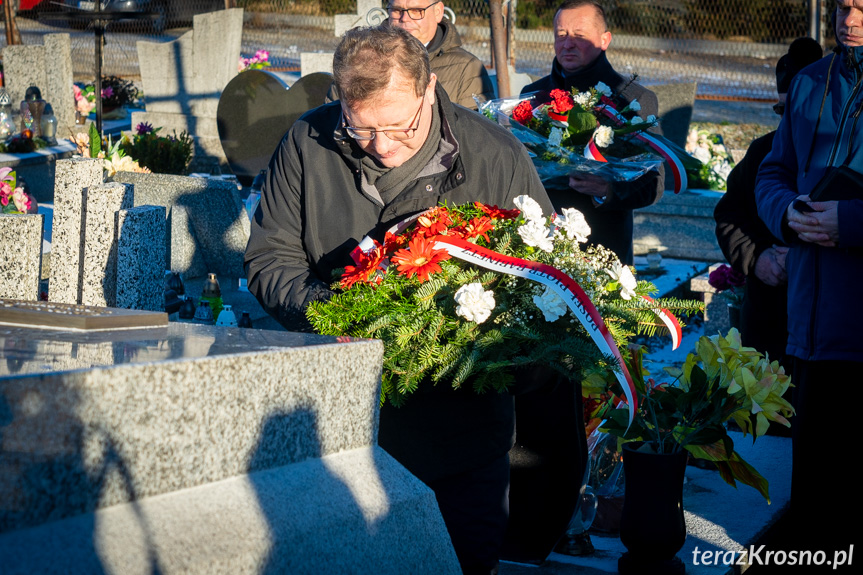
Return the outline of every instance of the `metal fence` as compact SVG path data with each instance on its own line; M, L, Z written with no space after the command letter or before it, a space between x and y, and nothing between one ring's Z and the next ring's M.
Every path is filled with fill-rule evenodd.
M638 74L642 84L697 81L699 97L772 99L775 95L774 64L795 37L812 35L828 46L833 40L825 16L834 4L827 0L605 0L613 41L607 55L620 72ZM332 15L356 12L356 0L227 0L245 10L242 54L251 56L257 49L267 49L276 68L298 69L301 52L332 51L337 43ZM551 22L559 0L508 0L504 13L513 14L514 31L509 53L517 71L537 76L547 74L553 57ZM188 30L189 18L173 17L164 31L151 20L126 21L110 25L106 34L104 73L135 78L138 74L136 41L168 41ZM84 22L54 21L44 12L35 20L32 12L16 19L24 44L38 44L46 32L69 32L72 37L73 63L76 80L93 79L94 35ZM466 48L490 65L491 55L487 0L445 0L448 7L452 9ZM152 7L170 5L175 15L215 10L225 0L151 0Z

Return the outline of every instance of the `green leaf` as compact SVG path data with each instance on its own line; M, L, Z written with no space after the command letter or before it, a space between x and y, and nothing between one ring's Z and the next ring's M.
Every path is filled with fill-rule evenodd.
M97 158L102 149L101 135L97 129L95 123L91 123L89 128L89 132L90 158Z

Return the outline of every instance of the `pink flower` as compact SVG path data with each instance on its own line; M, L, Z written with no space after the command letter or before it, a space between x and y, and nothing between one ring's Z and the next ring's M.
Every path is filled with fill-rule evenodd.
M104 100L105 99L111 98L114 94L113 88L109 86L110 87L103 88L101 92L101 96Z

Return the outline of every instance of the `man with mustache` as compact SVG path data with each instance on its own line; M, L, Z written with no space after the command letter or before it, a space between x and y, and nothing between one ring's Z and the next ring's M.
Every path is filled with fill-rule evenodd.
M610 64L605 53L612 40L612 34L607 28L604 7L596 0L567 0L560 5L554 19L555 55L550 74L522 89L522 96L536 92L535 104L550 101L548 93L554 89L586 91L601 82L610 87L619 109L636 99L641 107L640 116L644 119L658 114L658 103L655 94L640 85L617 73ZM632 182L611 182L595 175L579 173L565 181L546 183L546 189L557 211L567 207L573 207L583 212L592 232L588 240L594 244L601 244L615 252L624 264L631 265L633 261L633 210L653 204L660 199L664 186L664 172L661 166L658 171L651 171Z

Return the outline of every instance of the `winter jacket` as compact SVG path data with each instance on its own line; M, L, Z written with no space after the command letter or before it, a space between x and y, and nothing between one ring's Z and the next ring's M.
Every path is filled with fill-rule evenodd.
M775 133L771 132L751 142L745 157L733 168L727 179L727 190L715 207L716 235L720 248L728 261L734 269L746 275L745 296L741 312L741 335L743 344L769 354L771 359L779 359L784 355L787 339L786 330L787 302L787 285L771 286L761 281L755 274L755 266L760 254L774 245L780 244L758 216L754 191L759 166L770 151Z
M367 194L362 187L360 160L362 153L339 129L340 104L333 102L302 115L283 140L271 160L262 193L261 202L253 220L245 260L250 290L273 317L289 330L309 330L303 311L308 301L330 298L329 286L334 280L333 271L351 263L349 252L369 233L381 241L385 230L405 218L447 200L451 205L477 201L510 208L516 195L530 194L549 215L553 210L523 145L504 129L468 109L450 103L439 83L436 89L436 113L441 114L441 139L455 148L439 159L448 166L442 171L418 177L387 205ZM485 465L505 454L513 444L514 423L513 396L493 392L479 395L468 389L456 390L423 382L401 409L386 405L381 408L379 444L425 482Z
M492 99L496 96L494 86L482 62L475 56L461 47L462 43L456 27L445 18L438 25L437 33L427 47L431 71L436 74L439 81L453 102L474 110L477 106L474 95L482 102Z
M839 238L838 247L823 247L799 240L787 225L786 210L799 194L808 194L830 170L844 163L863 174L863 123L858 121L863 103L863 71L860 66L863 48L840 48L833 54L803 69L792 82L784 115L774 139L772 150L761 165L756 186L756 197L759 215L774 235L786 241L791 247L786 259L788 278L788 354L809 361L836 360L863 361L863 344L859 338L861 316L853 299L859 292L863 274L863 197L838 202Z
M598 204L589 196L581 194L569 187L567 177L546 182L546 189L557 211L572 206L582 212L591 228L590 243L601 244L615 252L624 264L633 264L633 215L632 210L654 204L661 198L664 187L664 167L660 166L659 171L652 171L631 182L612 182L611 191L602 203ZM658 116L658 102L655 94L642 86L623 77L614 70L603 52L593 63L572 74L565 74L557 60L553 61L551 74L525 87L522 91L522 96L536 91L535 101L539 104L550 100L549 92L554 89L585 91L600 82L607 84L621 102L627 104L636 98L641 106L640 115L644 118L650 115Z

